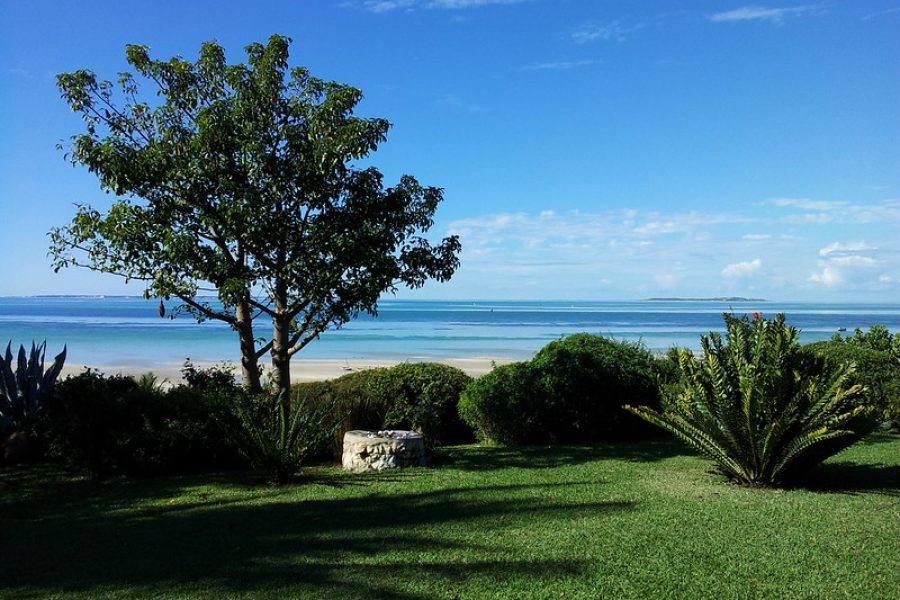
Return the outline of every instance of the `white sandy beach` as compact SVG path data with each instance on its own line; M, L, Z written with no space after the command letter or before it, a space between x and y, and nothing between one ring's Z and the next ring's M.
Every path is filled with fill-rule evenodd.
M404 361L353 359L355 360L316 360L296 359L291 363L292 382L325 380L335 378L351 372L374 368L394 366ZM174 383L181 379L181 362L160 362L156 363L121 365L102 365L92 366L95 370L108 375L120 374L127 375L139 375L151 372L160 378ZM494 366L512 363L513 359L498 357L447 358L438 362L459 368L471 376L476 377L489 372ZM65 364L62 373L63 377L83 371L88 365L76 364ZM196 363L194 367L205 368L214 363ZM230 363L235 369L235 373L239 376L239 365Z

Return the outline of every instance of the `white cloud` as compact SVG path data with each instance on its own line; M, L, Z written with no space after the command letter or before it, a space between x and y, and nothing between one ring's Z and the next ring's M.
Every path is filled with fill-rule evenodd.
M361 4L353 3L347 3L348 6L360 6L366 10L376 13L384 13L398 10L431 9L457 10L490 5L508 5L519 4L531 0L363 0Z
M625 26L618 20L606 24L586 23L571 33L571 39L577 43L586 43L596 41L613 41L622 42L632 33L642 28L642 25Z
M836 210L847 206L848 202L789 198L776 198L768 201L768 203L777 207L783 207L798 208L806 210L825 211Z
M900 272L900 250L891 237L884 238L883 228L890 237L891 225L875 228L852 219L838 227L804 229L802 238L788 233L795 228L777 215L780 210L758 211L754 206L737 213L659 211L629 208L589 211L551 209L551 203L536 211L487 214L446 223L441 234L459 234L463 247L461 271L454 289L465 289L470 296L514 297L532 281L539 281L546 296L625 297L633 298L659 294L693 296L729 294L736 285L760 296L785 299L813 295L820 297L874 297L899 284L878 278L882 275L895 276ZM851 203L811 205L840 211L861 214ZM788 206L784 211L804 210Z
M845 243L835 242L825 247L824 247L819 250L819 255L823 257L835 254L841 254L877 250L877 248L872 247L863 242L853 242Z
M523 3L530 0L432 0L425 4L429 7L451 9L460 9L490 5L507 5Z
M777 8L750 5L741 7L731 10L713 14L708 17L709 21L718 22L765 21L779 24L786 18L792 16L798 16L809 13L813 11L813 7L807 6L800 6Z
M794 209L811 212L792 213L784 217L784 221L806 224L818 224L822 225L835 222L846 223L871 223L900 222L900 200L892 199L870 204L860 204L841 201L783 198L769 199L763 203L769 205L789 210Z
M874 252L878 249L863 242L851 242L845 243L835 242L819 249L819 266L822 270L809 276L808 281L821 284L829 288L833 288L845 286L858 288L869 286L875 281L872 269L883 262L861 252Z
M413 7L417 4L417 0L366 0L363 4L364 8L370 12L379 13L387 12L402 9L409 9Z
M642 236L649 236L682 233L698 233L698 228L718 225L751 222L753 218L732 214L700 213L692 212L669 215L665 217L655 212L645 213L645 222L633 228L633 233Z
M866 21L874 19L880 17L900 13L900 7L896 7L873 13L863 16L861 20Z
M827 266L823 268L822 273L813 273L807 280L814 283L818 283L830 288L837 287L843 283L843 278L839 270L833 267Z
M831 264L836 265L854 267L863 267L872 266L878 264L878 261L870 257L857 255L849 255L847 256L839 256L830 258L829 260Z
M658 274L654 276L654 280L658 288L667 289L673 289L678 285L680 278L676 275L668 273L664 274Z
M600 64L601 60L591 59L583 59L585 60L571 61L557 61L538 63L525 67L524 70L531 70L535 71L540 70L569 70L582 67Z
M736 279L748 276L758 271L762 265L762 260L757 258L751 261L747 261L739 262L727 265L721 272L722 276L729 279Z

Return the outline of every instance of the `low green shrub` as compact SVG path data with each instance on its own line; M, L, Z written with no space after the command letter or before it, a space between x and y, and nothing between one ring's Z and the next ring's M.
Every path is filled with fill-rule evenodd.
M725 313L726 341L716 332L701 338L702 358L698 360L688 351L679 351L679 365L683 375L678 397L668 398L662 411L645 406L628 409L650 422L670 431L716 462L720 470L734 482L754 486L788 484L816 464L854 443L874 427L876 409L865 401L862 386L852 383L853 365L828 361L799 346L797 329L786 325L783 314L773 320L738 318Z
M846 340L836 339L806 345L805 349L823 358L830 364L836 366L848 362L855 366L855 370L850 382L862 384L865 388L864 396L868 404L872 405L883 414L884 421L892 428L900 430L900 361L893 354L890 347L879 349L875 347L855 342L853 337Z
M323 447L323 454L335 458L340 458L342 451L344 433L355 429L374 430L383 428L384 418L388 409L382 399L376 399L366 386L366 381L374 370L351 373L329 381L306 382L293 384L292 390L296 399L312 406L331 406L331 414L337 423L330 440Z
M517 362L497 367L469 384L462 393L459 401L458 410L463 421L473 428L481 440L504 445L536 443L547 441L548 432L543 422L544 411L543 406L544 393L540 388L540 374L530 362Z
M460 419L457 407L461 393L473 379L458 368L438 363L404 363L391 368L375 370L366 378L366 386L376 405L387 407L383 422L384 428L414 430L423 433L430 443L447 444L471 441L473 432Z
M219 424L226 408L210 396L208 387L186 384L163 390L158 386L142 384L126 376L106 376L88 370L58 382L47 402L40 429L48 441L51 457L86 468L95 478L119 474L140 475L175 474L229 469L244 464Z
M548 344L531 361L498 368L468 386L462 395L458 409L464 421L474 428L481 439L501 444L530 443L572 443L637 437L650 434L652 429L622 409L625 404L659 407L659 383L669 377L663 362L639 345L587 334L577 334Z
M332 413L340 422L329 445L332 455L340 457L343 435L347 431L358 429L408 429L423 432L429 445L466 442L472 440L472 432L460 419L457 406L461 392L471 381L470 377L457 368L437 363L406 363L388 368L379 368L351 373L330 381L293 384L293 389L298 398L308 401L315 405L333 404Z
M839 334L835 334L831 341L840 342L852 346L866 348L891 354L894 358L900 360L900 335L892 334L886 326L882 325L873 325L866 331L856 328L852 336L844 337Z

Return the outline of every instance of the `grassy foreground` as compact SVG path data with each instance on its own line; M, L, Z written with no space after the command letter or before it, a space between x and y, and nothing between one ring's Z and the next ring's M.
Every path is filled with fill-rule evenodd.
M310 469L306 483L282 488L261 487L244 474L96 483L52 469L0 471L0 596L22 598L259 598L702 598L900 598L900 437L882 436L857 445L819 468L805 488L790 490L754 490L728 485L682 445L667 439L628 445L510 449L469 446L448 449L439 467L357 477L326 467Z

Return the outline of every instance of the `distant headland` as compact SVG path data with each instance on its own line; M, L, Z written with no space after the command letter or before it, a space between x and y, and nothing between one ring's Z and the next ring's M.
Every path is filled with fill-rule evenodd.
M649 298L648 301L690 302L766 302L766 300L762 298L751 298L735 296L730 296L726 297L693 298L671 297L657 297Z

